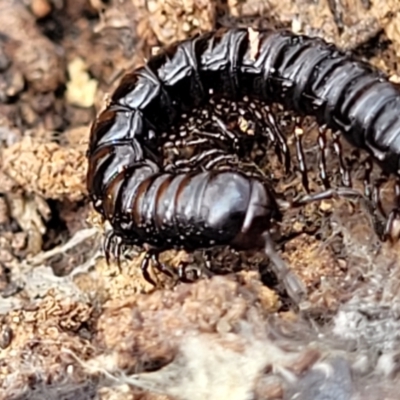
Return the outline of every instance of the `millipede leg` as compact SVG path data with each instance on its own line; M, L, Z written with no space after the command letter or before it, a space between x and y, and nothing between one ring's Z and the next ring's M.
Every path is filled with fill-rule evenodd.
M363 182L364 186L364 195L370 199L372 198L371 181L371 175L373 168L373 163L371 157L368 157L365 161L364 166L365 164L365 170Z
M165 274L172 278L176 276L176 273L169 267L159 261L159 255L161 251L158 249L152 249L147 251L141 263L141 268L144 278L155 287L158 284L154 281L149 272L149 268L151 267L151 260L154 264L154 265L160 272Z
M233 155L226 154L222 154L222 155L216 157L212 159L207 163L204 165L204 169L206 170L210 170L210 169L215 167L218 163L222 162L229 163L229 161L233 161L236 157Z
M350 187L352 186L351 177L349 172L344 163L343 156L342 147L340 141L340 134L339 132L335 132L334 134L333 132L333 144L334 150L339 160L339 169L341 177L342 185L346 187Z
M173 172L178 170L182 171L186 169L191 170L195 168L208 157L215 155L223 155L225 154L222 150L218 149L210 149L195 155L188 159L179 159L168 165L164 167L165 171L169 172Z
M202 130L200 130L196 128L193 132L195 135L200 136L195 139L191 139L187 141L188 146L189 145L196 145L200 143L208 143L210 139L213 140L223 141L225 138L220 133L210 132Z
M154 286L157 286L157 284L150 275L149 270L151 266L150 260L152 261L157 269L161 272L167 275L172 278L176 275L172 270L172 269L160 262L159 257L161 250L157 249L152 249L147 251L143 258L142 262L140 265L144 279L148 282Z
M265 106L263 110L265 111L264 118L267 127L266 132L265 132L272 145L273 144L277 143L278 139L277 134L277 129L274 128L274 123L276 126L276 122L273 116L272 117L272 122L270 116L271 111L269 107ZM278 151L281 151L280 147L278 147ZM281 154L277 155L280 157Z
M184 145L185 146L195 146L209 143L209 139L204 137L200 137L202 138L198 138L187 140L179 140L175 142L176 144L176 145L180 146Z
M107 232L103 243L103 249L105 256L106 262L109 266L111 259L111 253L117 262L117 266L121 272L121 253L123 244L118 240L119 238L115 233L113 230Z
M203 271L200 267L196 266L190 266L186 264L180 264L178 268L178 275L179 279L181 282L190 283L197 281L201 276ZM189 279L188 277L190 272L194 272L195 277L193 279Z
M213 275L212 268L212 257L210 252L208 251L204 251L203 254L205 265L204 271L207 275L209 277Z
M330 199L343 197L348 198L360 198L364 199L364 195L357 190L345 187L340 187L338 188L332 188L313 194L309 194L302 196L298 199L293 201L291 205L293 207L300 207L312 202Z
M400 236L400 211L398 208L394 208L389 214L385 227L384 231L383 238L384 241L389 240L393 242L395 242Z
M384 240L390 239L393 243L398 240L400 236L400 181L396 179L395 187L396 205L389 214L385 228L384 235Z
M179 265L178 272L179 280L183 282L191 283L199 279L203 274L208 278L214 275L211 269L211 260L212 258L210 252L205 249L202 253L205 264L205 266L201 265L189 265L186 263L182 263ZM189 273L194 273L195 277L191 279L188 278Z
M398 179L397 179L395 184L395 188L396 204L396 208L400 208L400 180Z
M210 140L215 140L220 142L227 141L233 144L234 153L238 154L241 149L240 144L240 136L228 129L224 122L217 117L212 118L216 123L220 132L210 132L198 129L194 129L193 132L197 137L190 139L183 138L167 142L164 144L164 148L175 148L185 146L187 147L192 146L197 146L203 144L209 144ZM193 169L203 162L208 157L216 155L220 155L220 157L210 161L211 165L216 164L224 160L232 159L234 155L227 155L227 151L220 149L213 148L213 149L204 150L199 154L197 154L187 160L178 160L173 164L168 165L165 169L167 171L173 171L178 168Z
M236 153L240 151L240 139L239 135L228 129L225 123L218 117L214 117L213 119L216 123L220 131L219 133L205 131L196 129L192 132L200 138L187 142L193 144L191 143L198 144L200 140L202 143L206 143L209 139L216 140L221 142L226 141L232 143L233 149Z
M121 264L122 246L123 246L121 242L120 241L116 241L115 243L114 250L114 257L117 263L118 268L120 272L122 271Z
M305 190L308 194L310 192L308 178L307 169L302 143L302 133L303 133L302 129L296 129L295 132L295 136L296 154L298 161L299 165L299 169L301 173L302 177L302 183Z
M284 159L285 172L287 173L290 171L291 163L290 154L286 139L280 129L273 114L268 107L266 109L266 120L267 124L273 135L277 140L279 144L279 147L283 155Z
M181 147L186 147L195 146L208 143L210 139L206 138L196 138L187 140L186 138L181 138L179 139L167 141L163 144L163 148L166 149L175 149Z
M240 149L240 140L238 135L230 130L228 128L224 122L219 118L215 116L215 121L217 124L223 136L227 137L233 144L233 148L237 153Z
M219 149L210 149L208 150L202 151L201 153L197 154L186 160L178 160L172 165L176 168L180 168L185 167L194 168L199 164L203 162L207 158L211 156L221 155L224 156L225 152Z
M103 244L103 249L105 256L106 262L109 266L110 262L110 256L112 252L113 242L116 236L113 230L111 230L106 233Z
M325 189L329 189L330 185L327 173L326 166L326 154L325 156L326 148L326 126L319 128L318 143L320 151L320 158L318 164L319 169L320 173L319 174L322 181Z
M306 195L294 201L289 205L284 202L283 203L284 208L299 207L312 202L342 197L351 199L359 198L362 204L366 209L368 213L372 216L373 223L375 231L380 235L382 231L382 221L376 218L375 213L375 206L373 201L361 193L354 189L345 187L339 188L332 188L318 193ZM399 237L400 229L400 224L395 225L395 222L400 221L398 217L400 216L399 211L398 213L399 208L395 208L392 212L387 221L383 236L386 237L396 229L397 234Z
M388 218L388 216L384 210L382 204L381 194L380 187L384 180L380 179L374 183L372 191L372 200L379 212L384 218Z
M167 275L172 278L176 276L176 273L168 266L160 262L159 257L159 251L152 251L150 256L152 261L157 269L161 272Z
M157 286L157 283L154 281L149 272L149 269L151 265L150 262L152 255L151 251L148 251L143 258L143 259L140 266L144 279L148 282L154 286Z
M273 271L277 277L279 281L282 281L289 296L296 304L300 304L305 298L307 294L307 291L303 283L297 275L292 271L290 269L284 261L276 251L274 244L269 232L265 232L263 236L265 240L265 253L271 261Z

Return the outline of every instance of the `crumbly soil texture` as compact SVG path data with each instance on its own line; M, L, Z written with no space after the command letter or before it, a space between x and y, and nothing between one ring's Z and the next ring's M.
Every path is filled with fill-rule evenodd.
M178 282L154 269L150 270L156 286L144 279L140 267L145 252L142 248L125 248L120 265L105 260L101 242L109 226L93 211L86 188L87 157L86 153L91 123L125 73L142 64L163 46L218 27L263 27L282 28L325 39L383 70L395 85L400 82L400 4L394 0L0 0L0 400L45 399L311 399L396 399L399 389L400 268L398 243L383 243L378 235L383 223L368 206L354 199L334 198L285 211L276 240L278 253L305 284L309 295L305 309L300 310L291 302L263 253L237 253L228 248L209 251L211 268L203 252L163 252L161 261L176 270L183 262L193 283ZM211 139L193 148L176 139L191 139L197 130L218 133L222 122L244 142L244 155L232 154L232 165L269 180L279 194L287 200L304 194L304 181L295 147L301 135L309 186L314 193L324 189L318 166L319 129L312 117L301 120L278 105L266 105L244 98L236 103L220 98L184 117L166 135L169 145L162 149L166 165L217 147ZM353 187L362 189L368 157L340 140L342 159L351 166ZM290 149L291 173L286 173L278 143L268 135L268 113L273 113ZM374 168L370 177L381 186L382 207L387 213L393 203L395 182ZM328 132L326 164L332 183L340 186L340 161L335 152L336 138Z

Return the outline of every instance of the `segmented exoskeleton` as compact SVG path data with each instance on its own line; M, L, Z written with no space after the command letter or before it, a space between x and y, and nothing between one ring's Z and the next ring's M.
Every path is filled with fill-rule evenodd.
M288 31L237 29L220 29L170 46L152 58L143 66L125 75L114 93L108 106L98 117L92 127L89 152L88 189L96 210L109 220L114 230L113 234L129 244L150 244L155 250L148 256L155 258L156 251L177 247L191 250L216 245L231 245L237 248L264 247L274 262L276 272L286 277L286 286L294 297L301 296L303 289L272 248L269 232L273 219L281 215L272 188L266 183L237 171L208 170L183 173L165 170L162 166L159 149L163 142L162 133L175 123L180 115L207 102L211 96L225 96L233 100L245 96L269 103L277 102L301 115L313 115L322 127L320 145L322 152L324 147L323 134L325 127L341 133L355 147L367 150L375 161L388 173L400 174L400 92L379 71L320 39L296 35ZM297 204L337 193L352 196L357 194L351 189L331 190L324 179L326 192L315 197L311 195ZM350 186L346 169L342 168L343 186ZM300 162L304 185L307 189L306 166ZM301 162L302 156L301 138L295 144ZM282 151L288 161L284 137L280 138ZM398 210L394 210L387 228L388 233ZM323 158L320 171L327 171Z

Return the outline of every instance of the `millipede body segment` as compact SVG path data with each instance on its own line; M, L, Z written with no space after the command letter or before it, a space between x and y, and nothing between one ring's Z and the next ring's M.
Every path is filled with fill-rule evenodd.
M339 132L354 146L368 151L374 160L387 172L400 175L400 91L378 71L321 39L295 35L288 31L239 29L220 29L174 44L152 58L143 66L125 75L112 96L109 105L96 119L91 130L87 184L95 209L111 222L114 234L128 244L149 245L153 247L153 253L171 248L183 248L189 250L219 245L229 245L236 248L264 247L292 296L299 297L303 290L271 247L269 231L274 221L281 215L271 186L238 170L224 171L216 169L189 172L167 171L163 168L159 149L163 142L161 132L167 131L181 115L207 102L211 96L223 96L233 100L246 96L268 103L279 103L298 114L314 116L320 125Z

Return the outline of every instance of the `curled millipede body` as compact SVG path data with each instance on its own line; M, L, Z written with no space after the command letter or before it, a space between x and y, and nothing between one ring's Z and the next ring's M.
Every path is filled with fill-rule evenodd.
M109 220L113 228L113 235L121 238L124 243L152 246L151 257L161 250L172 248L195 249L219 245L230 245L236 248L263 247L275 266L275 270L285 281L286 287L293 297L301 297L303 289L273 249L269 232L274 218L279 218L280 212L271 185L238 171L222 171L211 168L205 172L195 169L191 172L167 171L162 165L159 150L163 143L161 132L167 131L182 114L209 101L211 96L223 96L234 100L244 96L270 103L279 103L303 116L314 116L321 127L320 148L324 148L323 129L328 128L341 134L355 147L366 150L386 172L400 175L400 91L378 71L320 39L296 35L288 31L237 29L220 29L170 46L159 54L149 59L145 65L125 75L114 93L108 106L98 117L92 126L89 151L88 189L96 210ZM297 204L337 194L353 196L347 174L343 167L343 185L347 187L335 192L325 184L325 193L316 197L310 195ZM306 190L308 185L300 138L296 145ZM287 148L284 138L277 134L287 164ZM322 158L321 169L324 182L326 167Z

